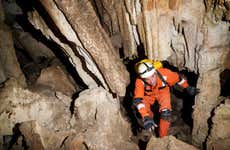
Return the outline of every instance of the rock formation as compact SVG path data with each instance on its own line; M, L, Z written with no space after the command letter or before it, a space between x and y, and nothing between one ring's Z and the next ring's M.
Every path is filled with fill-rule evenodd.
M3 0L0 4L0 118L0 145L9 144L16 139L21 147L24 141L30 149L102 149L138 149L137 144L130 140L131 133L130 125L126 119L125 112L122 116L120 102L126 100L124 96L130 95L126 89L134 75L127 72L132 69L125 65L146 57L153 59L167 61L170 65L177 67L179 71L184 70L196 74L199 80L193 85L202 90L195 98L192 117L192 144L202 149L229 149L229 143L228 129L229 123L229 99L220 97L224 85L228 86L229 78L230 61L228 60L230 55L230 0L224 0L134 0L37 0L29 1ZM164 144L170 149L180 148L184 149L195 149L170 136L163 139L151 138L147 150L158 145L165 149ZM229 96L229 87L224 87L225 96ZM228 75L221 76L223 72Z
M146 150L158 149L159 150L185 150L183 149L190 150L198 150L198 148L194 147L191 145L185 143L176 139L176 138L172 136L167 136L169 137L165 137L161 139L154 138L152 137L149 142L147 146Z
M229 149L230 145L230 128L229 130L230 120L230 101L229 99L225 99L222 104L215 109L214 114L215 114L213 118L212 117L211 133L208 138L207 143L207 149L210 150L216 150L221 149L225 150Z
M11 31L9 26L6 25L4 21L5 17L4 16L3 7L1 3L0 4L0 36L1 34L0 39L0 83L4 82L5 81L9 78L13 77L17 79L23 85L25 85L25 78L21 70L18 62L17 59L12 36L12 31Z
M135 51L134 47L132 43L138 44L143 43L145 49L145 54L150 58L161 60L167 60L172 64L180 69L186 69L196 73L199 75L197 87L201 89L201 93L196 97L193 116L194 121L193 132L193 143L200 146L204 142L208 135L208 120L211 116L211 112L219 103L218 98L220 94L220 74L224 69L229 68L229 61L227 61L230 50L230 36L228 19L229 13L229 1L219 1L217 2L210 0L203 1L195 0L184 1L180 0L172 0L160 1L156 0L138 1L131 1L125 0L118 3L112 0L109 3L101 0L98 6L98 10L103 10L107 13L100 12L104 26L112 39L119 31L115 30L121 28L120 33L123 39L129 39L128 42L122 42L125 53L125 57L134 57L131 55L137 55L138 51L130 53L130 50ZM117 21L119 22L118 27L114 27ZM105 10L110 7L109 11ZM129 34L126 32L133 32Z

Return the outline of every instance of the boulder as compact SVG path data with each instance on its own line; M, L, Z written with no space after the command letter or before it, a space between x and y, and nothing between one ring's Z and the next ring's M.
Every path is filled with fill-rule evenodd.
M208 138L207 143L207 149L210 150L228 150L230 147L230 109L230 99L226 99L223 104L219 104L221 105L217 107L214 112L214 116L212 119L212 124L211 133Z
M57 66L52 66L42 70L39 78L37 79L36 84L37 85L41 86L45 86L51 88L52 90L61 92L66 95L71 96L73 95L76 90L75 89L73 82L71 82L71 81L67 74L66 74L62 71L61 67Z
M75 101L75 118L79 118L82 128L80 129L84 130L84 142L86 146L90 149L128 149L138 149L137 145L136 145L130 141L129 137L131 137L131 132L130 125L124 119L121 115L120 109L120 105L118 100L113 98L111 94L110 94L104 89L98 86L98 88L86 90L80 93L79 97Z
M67 131L56 131L50 130L46 128L41 126L37 121L28 121L20 124L19 129L21 133L24 137L26 139L26 143L30 150L31 149L35 149L42 150L40 149L48 150L52 150L61 149L63 144L62 144L65 139L69 136L71 135L71 130Z
M22 88L15 79L11 79L6 82L4 88L0 88L0 123L1 121L0 128L0 135L12 135L13 133L12 129L14 128L16 124L27 121L35 120L42 126L55 131L62 130L70 128L70 124L69 123L71 115L69 108L71 103L71 99L61 93L54 93L49 95L49 96L31 92L27 89ZM51 93L53 91L48 91Z
M160 150L197 150L199 149L193 146L183 142L177 139L173 136L167 136L163 138L158 138L152 137L149 142L147 146L146 150L155 150L153 149Z

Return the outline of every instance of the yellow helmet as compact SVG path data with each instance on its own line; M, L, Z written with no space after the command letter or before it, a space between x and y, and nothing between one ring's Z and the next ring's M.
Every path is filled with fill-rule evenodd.
M160 61L147 59L144 59L135 64L135 69L138 74L138 66L142 63L151 63L155 69L158 69L163 67L162 63Z
M148 78L152 76L156 71L154 67L153 68L153 64L149 62L140 62L142 63L138 63L137 68L137 72L141 78Z
M156 60L157 61L153 61L153 65L155 69L158 69L163 67L163 66L161 62Z

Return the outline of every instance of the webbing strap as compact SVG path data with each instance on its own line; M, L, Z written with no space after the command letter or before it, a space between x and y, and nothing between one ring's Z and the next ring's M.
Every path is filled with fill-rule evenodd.
M162 74L157 70L156 69L157 74L162 81L165 85L168 85L167 81L163 78ZM165 86L164 87L160 87L160 88L164 88Z

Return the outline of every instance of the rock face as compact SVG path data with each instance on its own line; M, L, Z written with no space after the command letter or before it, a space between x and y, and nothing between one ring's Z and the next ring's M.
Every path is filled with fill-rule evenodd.
M60 33L57 33L56 29L54 34L53 32L54 28L48 24L35 12L31 13L30 20L34 26L42 31L47 37L52 39L56 42L62 47L64 52L68 55L72 63L75 67L83 80L90 88L99 85L104 87L112 92L117 94L120 96L124 96L126 87L129 82L128 74L124 66L120 61L118 53L116 53L111 43L106 34L102 28L93 8L88 0L84 1L70 1L66 2L56 1L56 4L53 0L46 1L42 0L40 1L48 13L58 29L59 29ZM80 15L84 13L88 15ZM47 27L49 26L51 30ZM62 39L60 40L60 36Z
M25 78L20 68L20 66L17 60L16 54L15 52L13 40L12 35L12 33L10 29L4 22L5 17L4 14L1 2L0 5L0 15L1 13L0 20L0 61L0 83L4 82L7 79L13 77L17 79L21 84L25 86Z
M14 35L14 40L16 47L20 48L26 51L33 60L34 62L38 64L43 63L41 62L45 60L49 60L49 61L55 58L55 54L53 53L51 49L50 49L40 41L36 40L30 33L26 32L25 32L21 29L20 31L19 29L17 30L15 29L13 33Z
M151 150L155 149L160 150L186 150L184 149L189 150L198 150L197 148L191 145L185 143L181 141L176 139L175 137L171 136L166 136L168 137L160 138L162 139L152 137L149 142L147 146L146 150Z
M193 140L194 144L199 145L204 142L208 135L208 121L211 116L211 112L219 103L219 97L221 89L220 88L220 74L225 68L226 58L228 57L230 50L230 34L228 24L224 22L218 21L214 21L212 17L210 17L211 13L212 12L208 12L206 17L204 19L205 28L203 48L199 51L200 58L198 67L199 69L199 77L197 85L201 90L202 92L196 97L193 116L194 121L193 136Z
M134 0L71 0L67 1L57 0L40 0L33 3L25 2L35 8L28 14L28 19L35 28L40 30L46 39L54 41L56 45L64 54L75 68L89 89L81 93L80 97L76 99L74 105L70 98L58 92L53 92L48 88L36 93L21 88L14 79L1 85L0 98L1 102L0 111L0 134L5 135L12 134L12 128L18 123L23 122L20 129L27 139L30 146L36 142L40 148L49 149L56 141L68 150L74 147L81 149L131 149L137 149L137 147L129 142L128 123L124 121L120 114L118 99L112 98L111 93L121 96L125 95L126 87L129 82L129 76L119 57L119 52L122 59L146 56L151 59L166 60L171 64L181 69L185 69L199 75L197 86L202 92L196 97L193 114L193 123L192 140L193 144L201 147L208 139L208 149L216 149L229 147L228 128L229 124L228 103L219 106L221 101L219 97L221 89L220 82L220 73L224 70L230 68L229 58L230 54L230 41L229 22L230 2L226 0L189 0L185 1L179 0ZM5 35L0 37L0 83L4 82L9 78L15 78L25 84L24 77L17 61L13 45L11 32L4 22L4 14L0 8L0 35ZM68 79L64 76L60 80L62 84L55 83L59 77L55 78L60 70L53 68L47 68L42 74L37 83L71 95L74 91L72 85L67 82ZM24 34L18 36L18 41L22 42L22 46L30 52L35 62L39 62L43 54L35 49L30 49L35 45L31 43L27 45L27 40L19 36ZM64 132L60 137L54 137L55 142L45 143L47 136L46 132L52 135L58 134L54 131L72 129L76 132L68 137L62 144L63 138L67 136ZM52 58L54 53L47 53L47 48L36 43L36 48L45 50L46 56ZM174 138L168 138L167 145L171 148L171 143L178 143ZM209 121L213 117L212 112L216 108L211 131ZM38 136L33 140L33 133ZM41 94L48 91L48 95ZM217 130L220 128L227 132ZM52 77L47 78L51 73Z
M21 87L14 78L5 83L5 87L0 92L0 100L1 104L0 109L0 136L7 136L15 134L12 129L18 129L25 139L26 142L30 149L72 149L85 146L91 149L138 149L137 145L136 145L130 141L131 131L129 123L123 119L120 113L119 100L113 99L112 95L102 88L98 88L87 90L81 93L75 101L75 107L72 114L70 108L72 103L70 98L59 92L53 92L49 89L47 89L50 94L43 95L42 92L38 93L34 93Z
M217 150L221 149L222 150L226 150L230 148L230 128L229 130L230 122L230 99L226 99L223 104L222 104L215 109L214 113L214 117L212 118L212 122L211 133L208 138L207 143L207 149L210 150Z
M36 82L36 85L34 86L43 86L51 88L52 90L61 92L69 96L72 96L74 93L76 91L74 86L70 79L62 70L59 66L52 66L42 70L40 75Z
M57 4L65 14L72 25L74 30L78 33L79 39L87 50L91 55L95 61L101 72L102 72L106 82L111 89L114 93L118 93L118 95L123 96L125 95L125 89L129 82L128 75L123 64L121 63L118 55L115 51L107 35L104 31L95 13L91 4L88 0L78 1L71 1L65 2L57 0L56 1ZM80 15L83 13L88 15Z
M131 135L130 125L121 117L119 106L119 102L112 98L112 95L108 94L104 89L100 88L95 88L97 89L85 90L84 92L80 93L79 97L75 101L75 117L80 118L77 120L81 123L83 132L82 134L85 143L89 149L127 149L139 149L135 144L131 142L129 138Z
M24 137L26 141L26 143L30 150L31 149L40 149L49 150L62 149L63 142L64 142L67 137L72 135L75 132L71 132L71 130L67 131L54 131L39 125L39 123L35 121L27 121L22 123L21 123L19 127L19 131L21 132Z
M4 88L0 92L0 99L1 103L0 110L1 113L0 118L1 123L0 128L0 135L13 135L12 130L16 123L19 123L27 121L36 120L40 124L45 127L55 130L62 130L70 128L69 120L70 122L70 112L69 108L71 103L71 98L67 97L62 94L54 94L50 96L41 95L37 93L34 93L28 90L23 89L13 78L6 83Z

